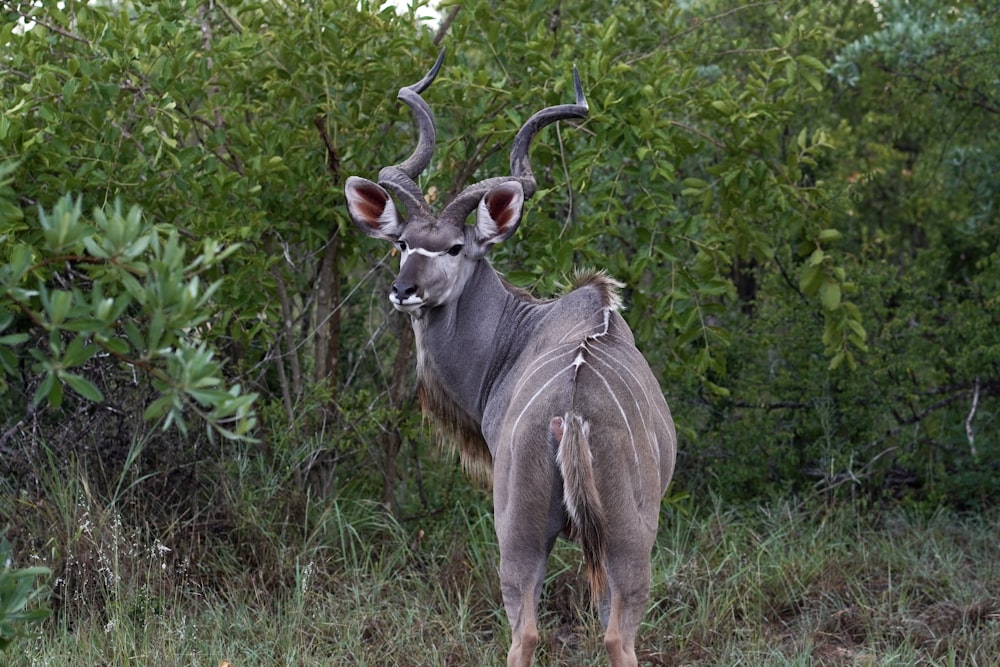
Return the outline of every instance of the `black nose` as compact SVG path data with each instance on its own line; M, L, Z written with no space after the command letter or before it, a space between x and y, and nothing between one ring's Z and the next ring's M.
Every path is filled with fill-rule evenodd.
M417 290L417 285L408 282L394 281L392 284L392 294L400 300L403 300L416 294Z

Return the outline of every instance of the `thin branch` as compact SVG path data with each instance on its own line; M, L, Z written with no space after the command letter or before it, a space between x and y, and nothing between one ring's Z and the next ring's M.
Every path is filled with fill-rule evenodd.
M15 450L8 448L6 444L14 434L24 423L26 418L22 418L9 427L0 437L0 453L6 456L12 456L18 453ZM34 408L29 408L29 416L34 412Z
M974 381L973 396L970 411L965 421L965 428L970 449L970 452L973 457L977 457L977 450L974 443L975 439L972 423L977 410L980 394L980 379L977 375Z
M340 169L340 159L338 153L326 127L326 118L322 115L317 115L314 119L314 125L317 129L327 151L326 162L327 169L331 176L334 185L339 185L341 176Z
M690 27L670 36L659 43L656 48L649 51L626 62L626 64L631 65L662 51L668 44L678 39L696 31L708 24L725 18L733 14L744 11L751 10L764 6L777 4L774 0L770 0L765 2L760 2L742 5L716 15L697 21Z
M84 44L91 45L89 40L70 31L47 21L23 12L15 3L4 1L3 5L7 10L17 15L28 22L34 23L43 27L52 32Z
M452 181L451 188L447 194L446 201L449 200L463 189L472 176L490 157L501 149L501 144L496 144L487 150L483 150L490 137L483 137L475 149L471 157L463 163L460 169Z
M946 89L945 85L937 81L932 81L919 74L908 71L901 71L884 64L875 65L885 73L894 76L913 80L949 99L960 101L978 108L991 114L1000 114L1000 107L992 103L987 95L978 89L971 88L955 81L947 81L951 90Z
M574 197L563 144L560 127L560 123L556 123L556 131L560 158L566 184L568 202L566 218L564 223L560 231L559 237L561 239L573 218L574 206Z
M237 34L242 35L244 31L243 27L239 22L219 0L214 0L213 4L215 9L219 11L231 26L235 30Z
M17 76L26 81L32 81L32 75L22 71L6 66L0 69L0 71L11 74L12 75Z
M725 149L725 144L721 141L709 135L698 129L675 120L669 120L668 123L673 126L695 134L707 141L717 148L721 149Z
M767 403L755 403L743 401L735 401L730 404L735 408L742 409L763 410L767 411L785 409L794 409L799 410L812 409L812 405L808 403L789 401L778 401Z
M433 42L434 46L439 46L460 10L462 6L455 4L450 10L448 14L444 19L435 35Z
M270 267L275 282L275 286L279 297L279 302L282 320L282 336L284 340L285 352L284 356L288 361L291 371L291 388L295 399L298 400L303 394L302 376L294 333L295 333L294 322L295 316L292 302L278 266L275 264ZM280 354L277 359L277 363L285 363ZM266 243L265 247L272 246L270 237ZM269 249L269 254L273 255L273 250Z
M776 253L773 260L778 267L783 279L791 290L799 296L804 303L809 303L809 299L802 291L799 286L793 278L777 255Z

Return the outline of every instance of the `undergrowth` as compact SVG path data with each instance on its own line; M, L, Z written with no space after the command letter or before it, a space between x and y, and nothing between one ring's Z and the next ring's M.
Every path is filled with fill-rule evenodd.
M321 494L295 481L287 462L265 465L248 455L218 469L200 471L201 482L163 502L156 476L141 476L98 490L84 466L52 463L33 489L0 486L0 516L10 517L9 536L25 566L51 567L51 617L3 657L13 666L172 665L412 665L479 665L503 663L509 639L497 578L498 559L488 495L456 481L424 511L400 520L360 494ZM971 515L890 508L869 512L847 502L806 508L786 501L753 507L728 507L709 498L664 503L659 538L653 554L653 591L638 642L640 665L996 665L1000 644L1000 511ZM604 665L601 630L590 608L577 546L560 540L552 556L540 609L542 640L537 656L540 665Z

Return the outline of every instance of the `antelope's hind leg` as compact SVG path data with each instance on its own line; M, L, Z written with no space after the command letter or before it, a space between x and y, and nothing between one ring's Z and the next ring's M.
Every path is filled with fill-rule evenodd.
M562 488L555 469L554 452L550 447L538 447L536 443L544 443L547 435L542 428L531 429L522 442L527 446L503 447L495 460L494 495L495 522L500 554L499 572L502 595L512 634L512 641L508 656L507 667L527 667L532 665L534 652L539 642L537 610L545 575L547 560L556 539L566 523L562 500Z
M500 551L500 563L499 572L502 596L512 635L512 641L507 660L508 667L528 667L532 665L534 652L539 642L539 635L537 623L537 609L544 581L547 561L558 531L553 532L549 527L532 520L537 517L537 508L534 516L523 509L508 513L503 521L498 520L497 529Z
M554 505L525 503L527 493L517 497L502 515L496 517L500 557L499 573L502 595L512 634L512 641L508 656L507 667L528 667L532 665L534 652L538 644L537 609L543 586L548 557L565 519L557 499Z
M608 567L609 573L610 607L606 627L604 643L612 667L636 667L638 663L635 651L635 640L642 617L645 613L649 598L651 567L650 562L651 540L650 546L633 544L621 545L610 553Z
M543 583L546 557L539 560L513 556L508 553L506 558L502 547L500 570L501 587L506 613L511 627L512 639L507 661L508 667L528 667L532 665L534 652L539 642L539 636L537 624L537 605Z

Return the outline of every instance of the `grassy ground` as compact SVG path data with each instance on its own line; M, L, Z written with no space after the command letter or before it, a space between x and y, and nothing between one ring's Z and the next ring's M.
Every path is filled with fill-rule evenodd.
M0 515L14 516L12 542L20 548L18 565L47 564L54 569L52 615L37 635L21 638L0 659L13 666L178 665L427 665L502 665L509 636L499 597L497 558L487 498L470 492L434 517L397 523L371 502L286 497L284 488L219 484L209 509L154 512L121 488L111 498L96 495L80 475L38 498L0 488ZM640 665L1000 665L1000 511L971 516L892 509L864 513L849 505L804 509L785 504L742 509L690 502L665 506L654 561L653 593L639 643ZM604 665L599 624L590 611L576 546L560 541L552 557L541 612L540 665Z

